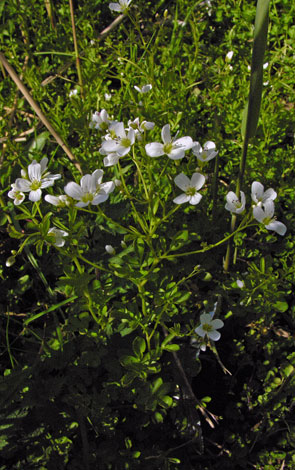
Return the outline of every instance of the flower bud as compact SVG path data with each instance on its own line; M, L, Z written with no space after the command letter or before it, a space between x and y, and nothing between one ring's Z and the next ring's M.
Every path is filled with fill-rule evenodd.
M111 255L115 254L115 249L111 246L113 245L106 245L105 248L106 252Z
M16 260L15 256L9 256L11 257L7 258L5 265L6 263L6 267L10 267L14 264Z

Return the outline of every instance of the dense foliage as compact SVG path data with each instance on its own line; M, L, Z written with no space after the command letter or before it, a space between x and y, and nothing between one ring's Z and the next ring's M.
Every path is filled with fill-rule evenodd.
M295 384L294 220L294 148L295 98L294 75L295 5L289 0L273 0L270 5L267 47L263 75L262 103L256 136L250 141L242 187L246 200L246 209L227 195L236 188L243 143L240 124L248 96L256 1L133 0L121 21L101 35L118 15L105 0L76 1L73 5L79 61L75 60L75 46L69 1L3 0L0 6L2 54L31 94L35 104L29 103L1 60L1 230L1 347L0 470L35 469L203 469L207 470L295 468L294 388ZM255 216L254 201L252 182L256 181L276 191L275 216L288 229L284 235L273 228ZM37 103L64 143L59 145L35 107ZM214 156L206 162L206 142L213 143ZM223 269L228 245L231 253L230 269ZM237 209L237 226L231 230L231 213ZM36 179L42 181L42 197L35 185ZM184 156L177 154L186 136ZM51 199L63 195L62 203ZM111 121L125 122L122 128Z

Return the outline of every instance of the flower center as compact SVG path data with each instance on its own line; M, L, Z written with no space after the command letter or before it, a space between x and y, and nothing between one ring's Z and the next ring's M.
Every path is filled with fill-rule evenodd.
M87 203L92 202L94 198L94 195L91 193L85 193L82 198L82 202Z
M269 225L271 223L272 219L269 217L265 217L262 221L263 224L265 225Z
M31 186L30 187L32 191L36 191L37 190L41 187L41 183L40 181L35 179L35 181L34 179L31 183Z
M114 130L112 128L109 132L110 135L113 140L116 140L117 136Z
M121 145L127 148L131 146L131 142L129 138L128 140L127 136L126 138L122 138L120 144L121 142Z
M213 330L213 329L212 325L208 324L203 324L202 327L205 332L209 332Z
M186 192L185 192L187 196L193 196L195 195L197 191L196 192L196 188L192 187L188 187L186 190Z
M173 148L173 144L171 143L166 143L165 145L164 143L163 150L165 154L170 154Z
M15 194L15 199L20 200L24 197L23 196L21 192L20 191L16 191Z
M103 120L100 124L100 128L102 131L106 131L108 128L108 124L105 122Z

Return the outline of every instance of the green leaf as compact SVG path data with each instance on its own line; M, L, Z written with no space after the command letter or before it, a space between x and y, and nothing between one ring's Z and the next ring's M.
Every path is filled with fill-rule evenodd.
M163 341L161 347L163 348L167 347L165 346L177 335L173 332L172 332L170 333L169 333Z
M285 301L278 301L274 304L274 308L282 313L283 313L288 310L289 307L287 302Z
M162 345L162 349L166 350L167 351L178 351L180 348L180 346L176 344L169 344L164 347Z
M9 224L8 230L9 236L12 238L21 239L25 234L20 232L16 230L14 226L10 225Z
M35 138L30 145L29 150L29 156L31 156L32 157L35 151L42 151L50 134L48 131L44 131Z
M133 341L132 345L133 351L136 356L141 358L146 349L146 343L144 339L140 337L136 337Z
M122 386L126 387L127 386L131 384L136 377L138 375L133 372L129 371L128 373L123 376L121 380Z
M7 217L6 214L1 214L0 219L0 226L5 225L7 221Z
M159 389L163 383L163 381L161 377L157 378L153 383L152 388L152 394L156 394Z
M269 7L270 0L258 0L257 5L254 32L254 42L253 46L252 59L250 83L250 90L248 100L243 114L242 125L242 135L246 141L247 140L255 136L257 126L259 117L263 84L263 69L264 55L266 46L268 29Z

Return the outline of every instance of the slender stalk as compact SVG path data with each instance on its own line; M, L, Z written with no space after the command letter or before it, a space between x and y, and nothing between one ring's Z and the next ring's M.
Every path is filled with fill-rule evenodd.
M239 173L236 186L236 193L237 197L240 197L240 191L242 186L245 169L249 139L246 135L243 142L242 158L241 156L240 164ZM224 272L228 272L232 256L232 237L228 241L228 242L225 260L224 265ZM232 214L231 224L230 229L231 234L234 232L237 218L236 214Z
M219 151L216 156L214 169L213 186L213 202L212 215L212 219L213 223L214 223L216 216L217 203L218 185L219 164Z
M76 65L78 76L78 81L81 88L81 95L83 98L83 84L81 66L78 48L77 38L76 34L75 21L74 14L73 1L69 0L71 17L73 38L75 53L76 61Z

